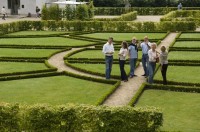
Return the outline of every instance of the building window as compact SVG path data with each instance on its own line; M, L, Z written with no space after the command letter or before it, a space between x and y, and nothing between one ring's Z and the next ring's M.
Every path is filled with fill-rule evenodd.
M20 7L20 0L8 0L8 9L11 9L17 6L19 9Z

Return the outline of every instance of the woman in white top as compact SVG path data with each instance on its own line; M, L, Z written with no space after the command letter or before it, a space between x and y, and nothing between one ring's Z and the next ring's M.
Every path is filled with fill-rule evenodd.
M119 52L118 54L119 56L119 63L121 74L121 80L125 82L129 81L128 80L127 74L126 73L124 69L125 62L128 51L128 49L127 42L125 41L122 42L122 47Z
M163 79L163 85L167 85L167 81L166 74L168 66L168 54L166 50L166 47L164 46L161 47L161 52L159 58L160 58L161 70L162 75Z
M148 52L149 60L149 68L148 66L149 74L148 83L152 84L153 82L153 76L155 71L156 65L156 60L158 57L157 51L155 50L157 45L155 44L157 43L153 43L151 44L151 48Z

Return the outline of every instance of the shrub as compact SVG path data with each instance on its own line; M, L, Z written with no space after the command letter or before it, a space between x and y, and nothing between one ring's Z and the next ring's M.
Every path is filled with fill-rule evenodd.
M162 124L163 118L162 114L159 109L151 107L143 108L134 108L129 106L125 107L113 107L99 106L79 105L67 104L69 105L54 106L39 104L30 106L24 105L8 104L0 103L1 118L1 130L6 131L119 131L119 132L132 130L137 131L154 131L158 129Z
M90 2L88 6L88 14L90 19L94 17L94 9L93 0L90 0Z
M64 12L64 18L67 20L74 20L76 15L75 16L76 11L75 13L75 8L71 7L70 5L66 5Z
M88 6L84 4L82 5L77 6L76 11L76 19L81 20L88 20L89 18L88 10Z
M49 20L49 13L47 7L44 5L42 8L41 16L42 20Z

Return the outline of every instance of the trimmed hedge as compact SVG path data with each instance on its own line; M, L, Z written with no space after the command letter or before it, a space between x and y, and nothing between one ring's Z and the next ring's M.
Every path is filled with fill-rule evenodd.
M178 10L177 9L177 7L131 7L127 8L121 7L96 7L95 10L95 15L119 15L129 13L127 12L137 11L138 15L164 15L172 11ZM200 8L198 7L183 7L183 10L200 10Z
M156 108L152 107L142 108L134 108L129 106L123 107L114 107L98 106L98 107L86 105L76 105L70 104L66 105L54 106L41 104L31 105L33 106L14 104L0 103L0 111L1 115L0 121L1 125L0 127L2 131L63 131L92 131L96 132L105 131L116 131L118 132L134 130L135 131L156 131L162 124L163 120L163 116L160 110Z
M159 20L162 21L173 21L171 22L176 21L191 21L195 22L195 24L199 26L200 24L200 20L199 15L200 17L200 11L198 10L193 10L187 11L183 10L179 10L177 11L173 11L167 14Z
M137 19L137 12L135 11L131 12L128 13L124 14L123 13L120 17L114 18L96 18L93 20L104 21L132 21L136 19Z
M141 31L139 32L146 31L152 31L150 32L159 31L192 31L196 30L196 27L195 22L191 21L187 21L183 22L184 21L174 22L169 21L157 23L155 22L143 22L121 21L20 21L18 22L8 23L4 24L0 24L0 30L2 34L6 34L18 31L37 30L41 30L62 31L112 31L118 31L122 32L133 31Z

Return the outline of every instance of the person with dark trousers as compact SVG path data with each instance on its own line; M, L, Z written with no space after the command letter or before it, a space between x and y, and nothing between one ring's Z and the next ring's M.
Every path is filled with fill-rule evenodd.
M127 54L128 53L128 49L127 42L125 41L123 41L121 45L122 46L118 54L119 56L119 63L121 75L121 80L125 82L129 81L128 80L128 78L124 68Z
M148 68L149 60L148 51L150 50L151 44L149 41L149 40L147 36L144 37L144 42L142 42L140 46L142 50L142 65L144 70L144 74L142 76L148 77L149 72L148 74Z
M113 57L114 52L113 39L112 37L109 37L108 42L105 44L104 44L102 52L104 53L105 57L106 71L105 70L106 78L106 79L110 79L111 71L112 71Z
M39 14L40 10L40 9L37 5L36 8L36 18L39 18L40 16L40 12Z
M137 41L136 37L133 37L132 40L131 44L129 44L128 51L129 55L128 53L129 57L130 65L130 78L135 77L133 76L138 76L134 74L135 68L136 68L136 64L138 56L138 48L136 42Z
M1 12L3 16L2 15L2 20L7 20L5 19L6 17L6 10L4 6L3 7L1 10Z
M166 50L166 47L164 46L161 47L161 52L159 57L160 59L159 58L161 67L161 72L163 79L163 85L167 85L167 79L166 74L168 66L168 54Z
M148 64L149 68L148 66L149 71L148 82L150 84L154 83L153 82L153 78L156 66L156 61L158 57L158 52L156 50L156 45L157 47L156 43L152 43L151 45L151 49L148 51L149 61L149 66Z

